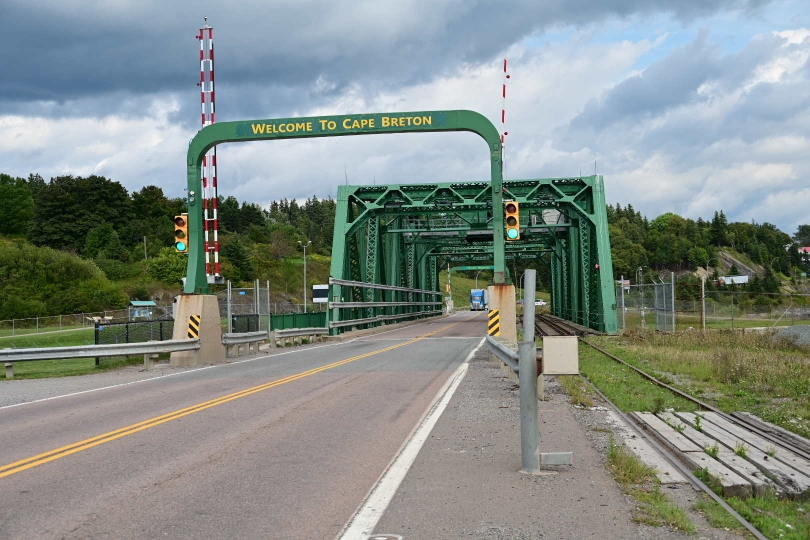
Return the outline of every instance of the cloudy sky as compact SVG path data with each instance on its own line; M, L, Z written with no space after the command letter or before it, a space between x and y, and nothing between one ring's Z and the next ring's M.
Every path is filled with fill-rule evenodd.
M806 0L247 0L235 2L207 0L0 0L0 172L16 175L102 174L135 191L148 184L160 185L169 196L184 196L186 146L199 128L199 42L195 37L206 15L215 30L217 121L371 112L469 108L487 116L500 128L502 60L508 58L506 177L510 179L550 177L597 173L604 175L608 202L629 203L651 218L668 211L697 219L722 209L731 221L771 222L789 234L810 221L810 9ZM484 142L472 133L434 133L230 144L218 150L220 194L263 205L274 199L335 196L337 184L405 183L488 179L488 156Z

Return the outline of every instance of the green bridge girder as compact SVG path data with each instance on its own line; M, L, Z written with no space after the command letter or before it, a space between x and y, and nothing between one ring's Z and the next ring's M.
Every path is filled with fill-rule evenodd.
M332 257L331 276L343 280L360 281L438 291L438 271L447 264L494 264L495 240L504 238L502 220L497 226L493 215L502 215L501 200L494 213L490 182L461 182L405 185L339 186ZM550 266L552 278L552 311L555 315L612 335L618 331L606 210L602 176L504 181L502 198L520 203L521 240L505 242L505 260L533 260ZM387 301L429 301L426 295L364 289L342 286L332 293L332 300L379 301L384 296ZM345 320L370 316L371 310L361 313L357 308L332 309L331 320ZM432 310L428 305L384 309L386 314L402 313L405 308L414 312Z

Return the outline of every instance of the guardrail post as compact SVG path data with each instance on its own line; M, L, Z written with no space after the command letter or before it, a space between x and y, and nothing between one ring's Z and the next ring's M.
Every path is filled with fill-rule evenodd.
M5 363L5 375L6 379L13 379L14 377L13 363L9 362Z
M158 355L150 353L151 354L144 354L144 370L148 371L153 369L154 365L154 363L153 359L158 357Z
M539 472L540 456L538 441L539 432L537 382L536 346L534 332L534 313L536 270L527 269L524 278L525 287L524 300L524 321L523 340L518 345L521 442L521 450L522 472L533 473Z

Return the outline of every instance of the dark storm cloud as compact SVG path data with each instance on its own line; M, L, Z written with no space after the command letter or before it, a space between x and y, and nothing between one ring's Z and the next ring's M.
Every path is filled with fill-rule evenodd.
M663 12L686 21L724 9L754 9L768 0L683 0L675 3L667 0L555 1L525 0L498 1L426 0L387 2L378 0L290 1L196 2L182 1L52 2L41 0L6 0L0 25L0 47L7 52L0 81L0 113L23 111L27 102L57 102L123 94L146 95L170 91L194 94L198 73L196 32L203 15L209 15L214 26L220 98L232 103L234 116L273 114L299 106L316 107L351 84L368 93L431 79L461 62L485 61L525 35L556 25L595 23L609 18ZM95 115L116 107L115 100L101 101ZM58 116L72 113L57 106L40 113ZM326 88L312 89L319 78L327 83Z

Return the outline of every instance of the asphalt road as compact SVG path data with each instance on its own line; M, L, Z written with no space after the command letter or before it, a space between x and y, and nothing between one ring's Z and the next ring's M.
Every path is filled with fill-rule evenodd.
M439 389L485 334L485 314L466 314L352 341L199 370L136 384L0 409L0 539L31 538L334 538L348 521L429 406Z

